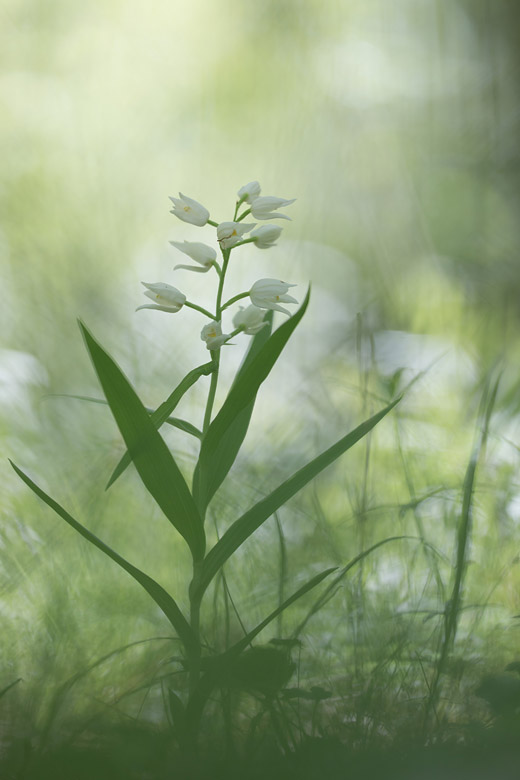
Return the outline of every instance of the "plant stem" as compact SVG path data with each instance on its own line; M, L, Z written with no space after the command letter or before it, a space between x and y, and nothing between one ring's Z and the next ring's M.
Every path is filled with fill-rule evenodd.
M249 296L249 292L244 292L234 296L221 306L221 311L225 310L227 308L237 301L244 298Z
M184 306L191 308L198 311L206 316L212 320L216 319L214 315L204 308L200 306L189 301L185 301Z
M457 535L456 557L451 598L445 606L442 645L426 703L423 722L423 732L426 733L431 713L435 712L440 693L441 679L446 669L450 654L455 642L463 599L463 588L468 562L468 551L471 539L472 525L472 508L477 468L487 441L490 419L496 399L500 377L499 375L490 393L488 380L483 394L479 414L479 434L470 457L464 481L460 522Z
M212 353L212 359L214 367L211 377L210 386L207 399L205 412L202 431L204 435L209 427L211 420L211 415L217 387L220 358L220 348Z
M203 434L205 434L211 422L211 416L217 388L219 371L220 357L220 348L212 352L212 359L214 367L211 378L203 424ZM230 256L231 249L222 250L223 256L223 261L222 270L220 274L216 302L216 313L215 320L220 323L223 308L222 303L223 292L225 277Z

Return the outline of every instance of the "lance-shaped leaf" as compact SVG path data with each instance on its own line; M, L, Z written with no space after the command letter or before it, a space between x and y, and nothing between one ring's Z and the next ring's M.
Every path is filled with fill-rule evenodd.
M355 566L362 561L377 549L391 542L411 539L429 547L430 547L422 538L405 535L399 535L401 536L389 537L379 541L357 555L341 568L337 576L328 584L326 589L314 603L304 619L292 633L292 638L295 639L299 636L312 616L318 612L335 594L343 577ZM439 554L433 547L432 549Z
M256 397L256 392L249 404L239 411L231 422L223 438L219 443L221 451L225 453L229 464L228 471L234 461L238 453L246 435L254 408ZM263 319L267 324L253 337L248 350L234 380L233 386L240 382L243 375L268 340L272 332L273 312L269 310ZM198 466L194 474L194 496L196 493L200 471Z
M202 660L200 668L213 674L221 672L230 663L249 645L256 636L280 614L297 600L314 588L333 572L337 570L337 567L332 567L314 576L296 591L281 604L253 629L249 632L240 640L223 653L215 657L207 657ZM189 661L187 665L189 669Z
M197 640L189 624L174 599L165 589L149 576L126 560L76 520L59 504L47 494L10 460L12 467L18 475L33 491L41 499L80 534L114 561L127 572L145 589L169 620L188 651L193 651L197 646Z
M210 374L214 369L214 365L211 361L194 369L188 373L170 395L156 410L151 413L150 418L155 427L159 429L163 423L169 423L195 436L200 437L200 431L190 424L184 421L174 419L170 421L168 418L186 392L201 376ZM128 450L123 456L114 470L107 484L106 489L110 487L126 469L130 463L132 459Z
M19 683L22 679L23 678L18 678L12 682L2 689L0 691L0 699L12 688Z
M204 554L205 538L202 522L188 487L166 444L160 435L142 403L121 370L95 339L84 325L80 322L82 333L100 383L111 410L141 479L166 516L187 542L195 560L201 560Z
M226 561L271 515L324 469L362 438L399 402L399 398L364 422L298 471L270 494L251 508L237 520L231 526L209 552L203 562L199 575L194 582L192 588L194 598L201 598L212 579Z
M247 365L245 365L231 388L225 401L209 428L202 442L199 458L194 472L193 487L194 496L203 517L208 504L228 473L237 455L245 435L258 389L270 372L292 333L302 318L308 305L310 294L309 290L300 309L274 332L265 342ZM262 330L257 336L262 338Z
M168 424L193 436L199 439L202 439L202 432L188 421L178 418L172 417L161 420L160 424ZM66 398L78 400L100 405L108 406L108 402L104 399L95 398L81 395L56 393L57 394L48 394L43 397L52 398ZM119 476L131 462L131 458L127 451L118 465L117 469L122 468L118 475ZM145 406L147 412L152 418L156 411ZM107 489L113 482L117 477L110 479ZM124 468L120 467L124 460Z
M288 598L272 612L260 623L226 652L225 655L235 656L248 646L255 637L280 614L292 604L323 581L327 577L332 573L337 570L337 567L331 567L324 571L313 577Z

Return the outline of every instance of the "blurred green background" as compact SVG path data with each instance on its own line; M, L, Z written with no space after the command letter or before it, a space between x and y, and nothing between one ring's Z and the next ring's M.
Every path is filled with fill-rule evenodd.
M197 312L185 310L176 316L134 309L144 303L140 281L168 281L204 306L214 293L211 278L172 270L182 259L168 240L213 241L212 230L183 224L170 215L168 196L180 191L205 204L216 221L232 218L237 188L256 178L266 194L296 199L278 246L264 253L246 246L233 256L229 296L265 276L293 282L299 301L312 281L311 308L262 392L242 458L214 504L219 531L247 506L418 377L395 414L281 513L289 557L286 587L323 566L344 563L369 544L399 533L422 535L439 550L438 570L413 542L390 544L371 557L308 628L301 675L334 686L338 711L356 699L350 672L371 669L395 641L402 650L399 689L420 699L424 679L412 656L427 664L437 645L443 602L451 575L462 489L484 382L503 372L486 455L479 471L464 614L457 652L469 669L468 697L478 676L513 659L518 645L520 501L518 487L520 384L519 66L518 33L520 5L513 0L202 0L145 3L138 0L3 0L0 10L0 267L3 301L0 311L0 433L2 441L0 551L0 689L19 676L24 680L2 701L4 718L22 733L43 728L56 686L106 652L131 641L169 634L165 620L133 582L35 499L8 466L8 456L99 536L173 590L184 605L187 556L156 507L151 506L131 469L107 495L103 487L122 450L115 426L105 408L47 396L53 392L100 395L75 321L79 315L118 360L149 407L158 405L189 369L207 360ZM79 715L127 706L133 717L142 711L141 698L117 699L147 681L173 650L157 639L104 666L69 698L68 711ZM247 546L229 570L229 587L249 628L277 603L280 571L279 540L271 522ZM188 473L196 453L187 437L174 430L165 435ZM205 380L182 402L182 414L200 424ZM245 339L226 351L221 395L243 353ZM207 640L224 642L218 614L208 605ZM381 686L394 708L398 699L395 672ZM160 707L150 694L148 718L160 718ZM300 607L283 619L294 626Z

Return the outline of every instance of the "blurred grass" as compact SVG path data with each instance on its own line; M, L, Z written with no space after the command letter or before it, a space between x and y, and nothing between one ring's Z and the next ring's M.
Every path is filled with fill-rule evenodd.
M464 599L472 608L462 612L446 715L462 721L475 702L471 680L512 660L518 645L518 400L519 315L518 130L518 5L510 0L274 1L252 4L235 1L155 2L152 11L136 0L78 3L5 0L0 11L0 271L4 301L0 311L0 434L3 449L92 530L183 598L186 566L170 531L129 470L106 496L103 484L122 453L115 426L104 408L44 397L47 392L99 394L75 324L77 315L97 331L150 406L158 405L189 369L206 359L195 312L172 317L132 311L142 302L139 281L166 281L203 300L205 280L171 270L177 259L167 240L205 240L204 231L191 231L170 217L167 196L181 190L207 205L215 219L228 219L237 188L257 177L266 193L298 198L277 249L263 254L246 246L233 271L232 284L245 289L258 277L278 277L297 283L300 301L308 280L313 282L313 304L275 374L263 389L234 485L217 495L214 510L221 534L232 518L347 429L388 401L392 391L424 371L401 406L374 434L368 451L361 444L279 514L287 544L288 583L305 571L344 562L385 536L419 533L440 551L437 574L446 586L451 572L462 486L483 383L497 363L505 370L475 495L473 540ZM2 639L0 689L19 677L24 679L2 698L1 718L20 732L42 729L56 685L115 647L164 632L164 621L139 589L30 496L3 460L0 541ZM310 624L302 657L302 678L321 685L326 678L338 694L327 713L353 711L341 729L367 729L366 712L397 712L395 731L410 724L425 698L439 640L444 603L431 561L420 547L403 542L376 552ZM279 549L274 523L260 531L225 574L238 610L249 629L278 602ZM110 686L85 684L68 704L80 720L142 680L164 650L159 645L108 663ZM165 433L186 471L193 465L193 442L176 430ZM199 425L203 380L178 412ZM208 602L208 641L226 641ZM306 608L297 606L283 618L284 632L297 625ZM239 356L228 355L228 377Z

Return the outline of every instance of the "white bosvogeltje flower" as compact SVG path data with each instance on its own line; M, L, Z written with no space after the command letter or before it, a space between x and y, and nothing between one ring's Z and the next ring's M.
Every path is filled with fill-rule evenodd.
M251 212L254 218L260 220L264 220L276 218L290 220L290 217L277 212L276 209L287 206L295 202L296 199L289 200L275 197L273 196L263 196L255 199L251 205Z
M210 215L208 210L200 203L180 193L179 194L179 199L170 196L170 200L174 203L174 208L170 211L181 220L199 226L204 226L207 222Z
M259 197L261 190L260 185L258 181L252 181L240 188L237 193L238 199L251 204L255 199Z
M235 328L241 328L246 335L254 335L264 327L267 323L264 321L265 311L257 306L252 304L245 308L241 306L239 311L233 316L233 324Z
M221 326L219 322L215 321L212 321L203 327L200 335L201 339L206 342L207 349L212 350L219 348L223 344L230 338L229 334L222 334Z
M264 249L277 245L274 242L279 238L283 229L275 225L264 225L251 232L250 238L253 238L257 248Z
M178 312L182 307L186 301L186 296L173 286L165 283L150 283L140 282L147 288L144 294L155 302L154 304L148 304L140 306L135 310L146 309L156 309L162 311L173 313Z
M290 316L291 312L279 305L280 302L285 303L299 303L296 299L287 294L288 289L296 285L286 283L280 280L267 278L259 280L253 284L249 292L250 298L252 303L259 308L276 310L281 312Z
M200 273L207 273L216 260L216 250L206 244L198 242L192 242L184 241L184 243L173 241L168 242L202 266L202 267L180 264L175 266L174 270L181 268Z
M255 227L257 223L227 222L221 222L217 228L217 238L222 249L227 249L238 243L243 235L247 233Z

